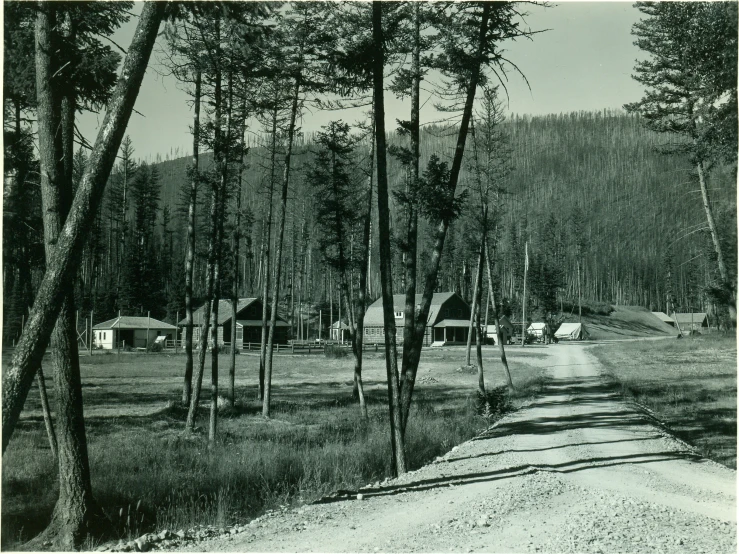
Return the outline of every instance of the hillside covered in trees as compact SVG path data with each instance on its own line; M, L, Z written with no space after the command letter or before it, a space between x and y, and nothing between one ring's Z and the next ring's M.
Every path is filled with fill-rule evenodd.
M666 291L673 290L677 310L712 311L703 289L715 265L696 184L688 161L657 151L668 140L644 129L636 116L611 111L540 116L513 116L500 125L508 141L510 171L501 187L497 234L499 242L493 269L505 307L519 309L522 290L525 244L528 240L533 271L552 270L559 307L577 305L576 262L581 261L583 300L593 302L637 305L666 312ZM191 158L185 157L149 164L131 164L125 227L139 230L141 270L127 266L118 249L122 242L123 163L112 176L97 226L91 236L78 290L81 310L94 310L96 320L113 317L119 309L128 314L147 313L173 321L177 312L183 317L182 274L185 253L187 173ZM296 333L299 305L304 304L303 314L320 304L327 312L331 303L338 318L338 296L318 251L320 236L306 173L316 149L311 134L302 137L295 159L295 177L289 196L286 235L283 312L293 319ZM241 296L259 296L267 200L267 150L253 137L243 174L242 205L246 216L241 225L246 247L240 254ZM476 252L474 201L468 197L460 217L451 224L442 262L439 290L455 290L470 300ZM729 168L716 167L709 178L712 199L728 254L736 251L736 177ZM449 155L453 146L449 130L431 126L422 133L422 166L433 153ZM369 300L379 297L378 231L373 226ZM200 241L195 266L195 295L202 298L205 274L205 243ZM389 157L390 187L399 190L403 187L403 168L396 158ZM421 221L419 262L422 266L430 248L431 232ZM11 339L19 332L20 314L6 309L6 337ZM206 231L207 207L197 211L200 231ZM6 306L13 306L14 286L5 287ZM402 282L402 266L394 264L396 291ZM469 162L463 169L460 186L469 186ZM399 221L397 202L390 201L394 223ZM535 290L530 307L535 308L542 303ZM201 156L201 168L212 163L211 155ZM401 145L404 139L395 133L389 142ZM368 156L369 145L362 143L360 158ZM39 279L42 266L36 266L33 281Z

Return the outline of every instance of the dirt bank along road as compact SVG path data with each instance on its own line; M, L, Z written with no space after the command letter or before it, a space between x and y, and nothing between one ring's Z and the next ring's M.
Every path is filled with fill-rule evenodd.
M337 496L295 511L269 514L253 522L234 535L192 545L197 550L324 552L450 551L463 552L698 552L715 553L736 551L736 472L699 457L685 444L670 436L644 412L620 400L618 394L599 377L599 364L583 344L561 344L547 348L549 370L553 379L541 398L525 408L505 418L481 436L462 445L426 467L398 479Z

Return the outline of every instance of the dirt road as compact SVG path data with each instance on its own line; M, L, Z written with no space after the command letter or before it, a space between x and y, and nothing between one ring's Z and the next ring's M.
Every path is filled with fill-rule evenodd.
M667 434L646 414L625 403L600 379L598 363L583 344L561 344L547 348L547 363L553 379L543 396L531 405L507 417L483 435L460 446L432 464L399 479L378 484L291 512L268 514L228 536L191 545L197 550L320 552L430 551L543 552L736 552L736 472L697 456L688 446Z

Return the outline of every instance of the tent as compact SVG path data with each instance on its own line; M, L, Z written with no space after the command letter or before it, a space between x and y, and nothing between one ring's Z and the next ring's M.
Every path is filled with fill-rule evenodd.
M562 340L583 340L589 338L589 334L584 325L580 323L562 323L555 333L555 338Z
M533 335L538 338L542 338L544 334L548 324L541 322L536 322L531 324L528 328L528 333Z

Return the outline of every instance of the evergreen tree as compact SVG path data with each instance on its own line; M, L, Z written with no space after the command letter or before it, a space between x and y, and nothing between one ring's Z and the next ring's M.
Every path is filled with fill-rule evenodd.
M656 132L678 135L680 139L669 144L664 150L687 156L693 166L700 188L702 201L713 243L720 280L719 286L729 291L729 298L735 298L736 274L727 266L707 187L707 180L712 164L721 159L736 160L737 106L737 7L729 3L677 2L639 2L635 6L647 17L634 25L632 33L637 37L635 44L650 55L649 59L636 63L634 79L648 88L645 97L637 102L625 105L626 110L640 114L648 127Z

